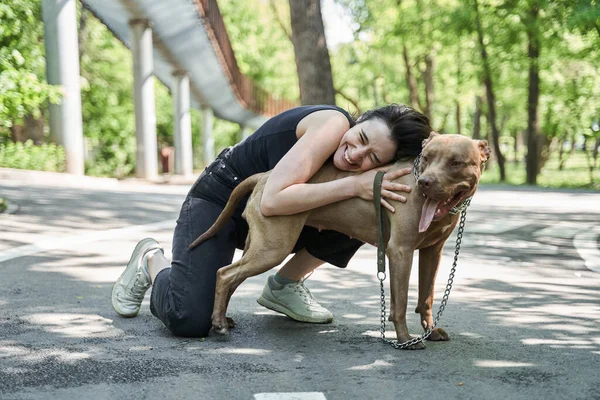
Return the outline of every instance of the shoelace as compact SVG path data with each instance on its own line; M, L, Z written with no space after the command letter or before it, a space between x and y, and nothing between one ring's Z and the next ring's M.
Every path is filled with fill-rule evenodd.
M141 275L143 274L141 270L139 270L136 274L135 280L129 291L132 298L138 300L144 296L147 289L150 285L142 283L143 281L144 283L144 277Z
M314 297L312 295L310 291L304 284L305 278L297 283L294 288L293 291L299 294L299 295L307 304L312 305L315 303Z
M135 278L134 282L129 291L129 294L136 302L142 300L147 290L151 285L151 283L143 283L146 277L142 275L144 275L141 269L138 268ZM142 263L147 263L149 257L162 249L148 251L142 258Z

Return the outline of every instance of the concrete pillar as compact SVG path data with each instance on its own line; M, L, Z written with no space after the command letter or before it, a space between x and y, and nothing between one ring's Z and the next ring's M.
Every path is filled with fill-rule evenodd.
M208 107L202 109L202 134L204 151L204 155L203 160L206 165L210 164L215 158L214 141L212 130L213 129L214 117L213 110Z
M136 158L136 177L150 179L156 178L158 171L157 152L156 120L153 69L153 55L152 32L149 21L141 19L130 20L131 36L131 47L133 59L134 89L134 97L137 147Z
M50 132L55 141L64 148L66 157L66 168L68 173L78 175L84 175L84 158L80 81L80 74L76 6L75 0L42 0L46 54L46 70L48 83L62 86L63 94L60 104L49 104L49 116Z
M175 84L172 91L174 111L174 131L175 153L175 173L180 175L189 176L193 174L191 123L190 110L190 94L189 75L184 71L177 71L173 74L175 77Z

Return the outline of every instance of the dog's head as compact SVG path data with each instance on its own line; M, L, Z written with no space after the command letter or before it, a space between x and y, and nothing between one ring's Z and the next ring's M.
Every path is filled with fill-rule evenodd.
M425 232L432 221L441 219L454 207L475 193L482 171L490 153L487 141L483 140L475 140L459 135L440 135L432 131L429 138L423 141L423 147L419 169L418 190L425 198L419 226L419 232Z

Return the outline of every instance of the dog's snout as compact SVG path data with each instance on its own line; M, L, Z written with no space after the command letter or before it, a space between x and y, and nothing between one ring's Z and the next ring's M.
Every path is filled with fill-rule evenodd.
M433 185L434 181L432 178L426 177L420 177L418 181L418 185L422 188L429 188Z

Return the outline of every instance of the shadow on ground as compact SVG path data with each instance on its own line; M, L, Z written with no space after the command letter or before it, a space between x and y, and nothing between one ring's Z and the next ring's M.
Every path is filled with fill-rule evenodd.
M300 379L313 379L311 363L335 351L339 361L332 367L351 377L369 382L368 374L377 371L394 376L465 380L482 380L491 384L510 385L528 390L553 388L563 395L569 395L569 388L558 381L583 378L573 370L578 365L596 362L600 353L600 340L596 332L600 322L598 278L585 280L575 284L554 279L522 279L510 282L503 279L466 276L458 280L441 324L454 336L449 343L430 343L424 352L396 351L378 341L379 289L370 268L374 266L371 250L362 250L357 257L368 259L365 270L340 271L328 266L310 280L310 287L316 297L336 315L334 323L326 325L299 324L258 306L255 301L265 281L265 275L252 278L242 285L232 300L229 313L240 325L227 338L185 339L172 337L149 312L146 303L140 316L134 319L123 319L115 315L110 304L111 285L105 274L94 275L88 271L121 268L123 260L105 261L102 253L79 255L56 251L29 259L26 272L10 273L20 265L3 266L5 279L0 291L0 393L14 393L25 388L60 388L99 384L125 384L185 374L208 376L241 373L272 379L292 373ZM591 376L582 380L591 397L598 396L598 390ZM409 327L414 334L419 334L418 317L409 313ZM532 276L553 276L546 268L527 271ZM416 288L412 284L409 311L415 307ZM438 284L437 300L444 285Z

